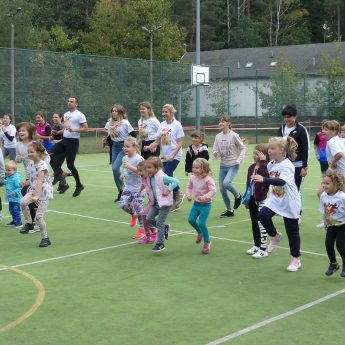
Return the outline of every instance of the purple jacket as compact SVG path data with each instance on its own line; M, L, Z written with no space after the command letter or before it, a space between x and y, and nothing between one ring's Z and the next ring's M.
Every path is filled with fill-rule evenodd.
M269 186L264 183L254 183L254 198L256 203L262 202L266 199L269 187ZM264 177L269 177L269 174L267 168L267 162L264 160L260 160L260 165L256 173L256 174L260 175ZM251 179L251 175L253 175L255 168L256 164L255 163L251 165L250 165L248 169L246 187L248 187Z

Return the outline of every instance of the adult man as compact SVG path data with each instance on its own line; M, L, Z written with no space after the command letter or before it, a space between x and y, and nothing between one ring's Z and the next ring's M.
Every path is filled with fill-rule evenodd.
M304 126L297 122L297 111L295 106L291 105L287 105L282 111L282 115L284 119L285 124L280 127L278 131L278 137L284 137L289 136L293 138L298 144L297 152L297 157L293 163L295 167L295 182L298 189L300 192L303 178L307 175L308 160L309 138L308 132Z
M52 149L51 164L55 175L53 183L54 184L60 180L59 191L62 195L69 187L65 180L61 175L61 167L65 158L66 158L67 167L71 172L76 182L76 187L72 197L77 197L85 187L81 184L78 171L74 165L77 152L78 153L80 133L88 131L88 126L85 115L77 109L78 104L78 100L75 96L68 99L68 111L64 115L64 129L62 141L56 144Z

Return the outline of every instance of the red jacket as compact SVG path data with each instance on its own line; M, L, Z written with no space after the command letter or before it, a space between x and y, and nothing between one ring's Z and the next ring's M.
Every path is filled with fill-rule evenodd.
M258 203L265 200L268 192L269 186L264 183L261 183L258 182L254 183L254 198L256 203ZM259 168L257 170L256 174L260 175L264 177L269 177L269 174L267 168L267 163L265 160L261 160ZM255 168L256 164L255 163L251 165L250 165L248 169L246 187L248 187L251 179L250 177L253 175Z

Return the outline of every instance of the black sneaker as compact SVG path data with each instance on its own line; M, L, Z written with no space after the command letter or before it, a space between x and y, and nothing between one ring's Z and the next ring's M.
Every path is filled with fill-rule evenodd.
M333 274L334 273L340 269L338 268L340 268L338 263L330 263L328 268L326 272L325 271L325 275L329 276Z
M77 186L72 196L75 197L79 196L82 190L85 188L84 185L79 185L81 186Z
M22 228L20 231L21 234L28 234L30 230L34 230L34 225L31 223L26 223Z
M69 187L69 185L67 184L63 184L65 185L61 185L60 188L59 193L62 194L66 192Z
M54 185L60 181L61 176L58 175L54 175L54 180L53 178L52 184Z
M236 199L235 197L234 205L234 209L236 209L241 205L242 199L242 195L240 194Z
M13 220L7 224L6 225L6 226L10 226L11 227L15 225L15 222Z
M226 210L228 211L224 211L220 216L221 218L232 217L234 216L234 212L232 211Z
M341 277L345 277L345 264L343 264L342 271L340 274Z
M160 252L164 250L165 250L165 245L162 243L156 243L156 244L152 249L153 252Z
M115 202L116 202L120 201L123 190L120 190L117 197L114 201Z
M50 238L42 238L40 244L39 242L39 247L47 247L47 246L51 245L51 243L49 239Z
M165 229L165 231L164 235L166 240L168 239L170 228L170 224L165 224L164 231Z
M61 189L62 184L60 182L57 189L58 193Z

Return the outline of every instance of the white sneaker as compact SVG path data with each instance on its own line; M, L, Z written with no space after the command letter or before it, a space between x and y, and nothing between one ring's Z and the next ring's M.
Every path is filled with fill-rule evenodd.
M270 241L270 242L268 246L267 251L269 253L271 253L276 250L279 243L282 239L283 238L282 234L278 232L276 237L272 238L271 236Z
M323 222L317 225L316 224L316 228L324 228L325 226L325 225Z
M256 253L261 249L255 246L254 246L252 247L248 250L246 252L247 255L252 255Z
M298 270L301 266L300 258L291 257L291 260L289 265L286 270L289 272L294 272L298 271Z
M258 259L263 258L268 256L268 252L263 250L259 249L257 252L252 255L253 260L254 259Z

